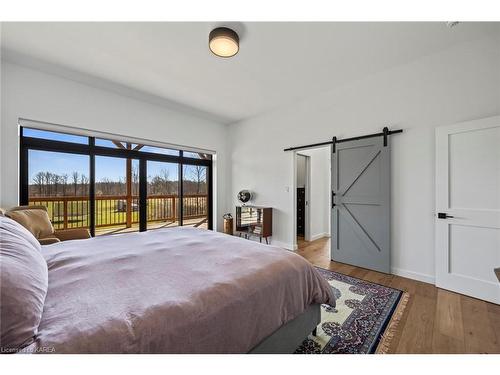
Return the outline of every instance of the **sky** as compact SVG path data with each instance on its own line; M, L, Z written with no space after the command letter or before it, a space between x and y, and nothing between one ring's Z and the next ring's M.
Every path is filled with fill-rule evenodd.
M83 155L52 152L33 150L29 150L29 173L30 183L33 183L33 177L40 171L44 172L48 171L60 175L67 174L70 181L73 170L88 177L89 177L89 156ZM101 156L96 156L96 182L99 182L106 178L111 181L125 180L126 170L126 159ZM158 174L163 175L162 170L168 171L169 179L173 181L177 181L178 169L178 165L173 163L158 162L148 161L147 168L148 180ZM138 168L138 159L133 160L133 167ZM186 176L190 179L190 176Z
M33 178L38 172L44 172L48 171L60 175L67 174L69 182L74 171L89 177L89 156L83 155L43 151L33 150L29 150L29 179L32 184ZM99 182L106 178L111 181L125 180L126 170L126 159L101 156L96 156L96 182ZM23 135L33 137L84 144L87 144L88 138L84 136L79 136L33 129L23 128ZM178 165L174 163L156 162L148 161L147 168L148 180L157 175L163 175L162 171L166 171L169 175L169 179L173 181L177 180L178 172ZM149 146L144 146L142 150L145 151L160 152L164 154L178 154L178 150L172 150ZM96 144L104 146L114 147L110 141L106 140L96 140ZM133 159L133 167L138 168L138 160ZM191 173L187 173L186 179L192 179Z

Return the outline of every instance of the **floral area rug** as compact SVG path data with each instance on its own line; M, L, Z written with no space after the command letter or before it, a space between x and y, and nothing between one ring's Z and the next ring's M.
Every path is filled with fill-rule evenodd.
M313 354L326 354L345 353L352 354L375 353L386 353L389 349L391 340L396 332L398 323L409 298L408 293L392 288L373 283L317 267L322 276L329 282L335 295L337 304L335 308L325 305L321 306L321 322L318 326L316 336L311 334L294 353Z

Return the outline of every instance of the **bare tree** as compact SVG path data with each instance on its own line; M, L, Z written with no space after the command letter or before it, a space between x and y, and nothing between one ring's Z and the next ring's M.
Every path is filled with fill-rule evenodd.
M44 176L46 188L45 194L49 196L51 195L51 185L52 173L47 171L44 174Z
M132 194L134 195L138 195L139 193L139 172L137 166L132 165Z
M113 182L113 185L115 185L115 193L118 195L126 194L126 178L121 176L118 178L118 182Z
M66 196L67 184L68 178L68 174L64 174L60 176L60 181L62 185L62 190L63 196Z
M169 174L169 170L165 169L162 169L160 173L164 186L164 194L169 194L169 181L170 183Z
M53 183L54 187L54 195L57 196L58 194L58 190L60 182L60 176L56 174L51 174L51 182Z
M74 192L74 196L77 196L78 183L79 179L79 173L77 171L73 171L72 174L72 181Z
M33 178L34 185L35 184L38 188L38 192L39 196L42 196L44 185L44 172L39 171Z
M102 178L100 182L99 182L104 194L107 195L109 195L110 191L110 187L112 182L107 177L103 177L105 178Z
M82 195L87 195L87 186L89 182L89 181L88 177L83 174L82 174L80 178L81 185L82 189Z
M206 183L206 169L204 166L196 165L193 169L191 169L193 178L196 183L196 192L198 195L200 194L202 185Z

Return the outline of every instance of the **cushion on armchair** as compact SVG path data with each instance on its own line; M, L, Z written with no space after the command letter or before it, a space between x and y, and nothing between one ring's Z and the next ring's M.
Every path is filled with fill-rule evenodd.
M57 240L62 241L72 240L83 239L87 239L91 237L90 234L89 230L86 228L71 228L73 229L59 230L58 230L54 232L54 236Z
M6 216L14 220L31 232L41 245L49 245L63 241L81 239L86 239L91 237L88 229L84 228L76 228L60 230L55 231L48 215L47 208L44 206L39 206L34 205L30 206L20 206L12 208L5 213Z
M42 206L19 206L7 211L6 216L7 216L19 223L27 229L38 239L50 237L53 237L54 229L49 218L46 207Z

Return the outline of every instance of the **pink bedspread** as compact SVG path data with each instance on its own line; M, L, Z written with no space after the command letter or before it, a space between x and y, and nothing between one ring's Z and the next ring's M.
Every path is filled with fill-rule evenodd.
M36 345L40 347L53 347L56 353L246 353L280 327L300 314L312 303L335 303L330 287L305 259L289 251L210 231L191 228L174 228L64 242L44 247L42 251L48 263L49 286Z

